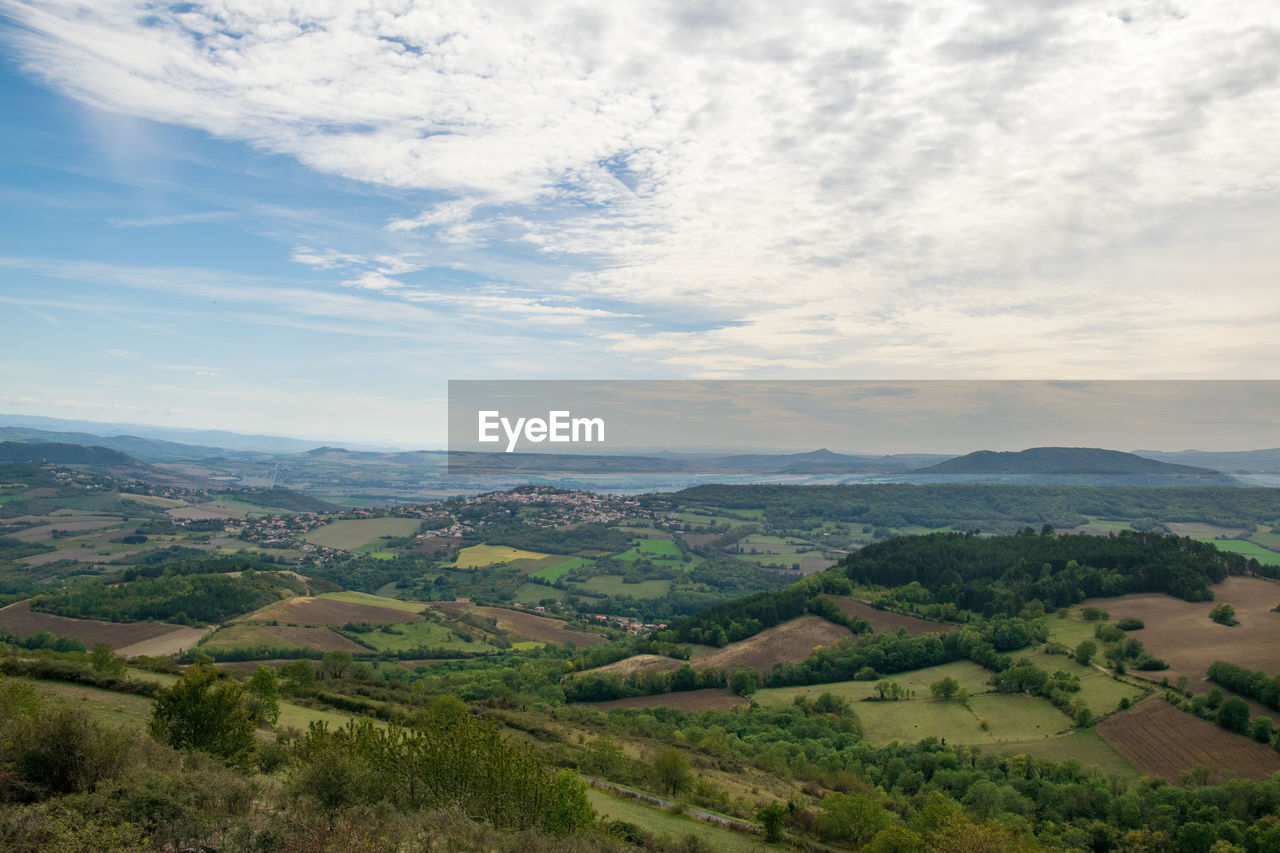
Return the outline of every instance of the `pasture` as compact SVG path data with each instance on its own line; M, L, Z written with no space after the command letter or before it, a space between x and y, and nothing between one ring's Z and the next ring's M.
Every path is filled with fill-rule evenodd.
M671 592L672 580L648 580L637 583L625 583L622 575L600 575L589 578L582 582L574 584L574 587L588 593L599 595L620 596L628 596L639 599L663 598Z
M578 567L589 565L594 561L589 559L575 556L563 558L530 573L529 577L536 577L549 583L553 583L561 577Z
M371 518L367 519L348 519L334 521L303 534L302 539L314 545L348 551L356 551L367 545L379 545L385 537L408 537L417 532L421 522L417 519L401 518Z
M881 747L893 741L914 743L928 736L942 736L952 744L985 744L1044 740L1066 732L1072 727L1072 722L1045 699L1017 694L988 694L972 696L967 708L957 700L943 701L930 698L899 701L858 702L854 708L866 741Z
M945 634L957 631L957 626L923 619L908 615L877 609L869 605L846 596L829 596L825 596L835 603L842 613L851 618L862 619L869 622L875 632L895 633L901 628L906 628L908 634L913 636L925 633Z
M1187 602L1158 592L1088 600L1084 603L1106 608L1115 618L1134 616L1144 620L1146 628L1130 633L1142 642L1149 653L1168 662L1169 670L1146 674L1133 673L1158 680L1167 676L1171 682L1185 675L1192 689L1203 691L1209 687L1206 677L1207 668L1216 659L1271 673L1280 672L1280 614L1273 610L1280 602L1280 583L1254 577L1231 577L1212 588L1216 599L1212 602ZM1232 628L1209 620L1209 611L1220 602L1233 605L1240 624ZM1060 620L1050 619L1051 632Z
M632 697L608 701L580 704L587 707L592 707L604 712L614 709L666 707L694 713L709 710L725 710L749 705L749 701L725 688L707 688L703 689Z
M875 685L882 681L893 682L919 699L931 698L929 685L947 677L953 678L972 695L990 690L987 684L993 673L969 661L959 661L952 663L929 667L889 676L875 681L848 681L792 687L762 689L753 695L754 701L765 706L791 705L796 696L804 696L812 702L825 692L853 703L876 695Z
M334 651L346 651L354 653L367 653L368 649L327 627L311 627L280 625L269 625L258 623L235 623L221 628L200 646L208 651L255 648L265 648L286 650L304 648L325 652Z
M1280 566L1280 553L1267 549L1252 541L1234 540L1215 540L1210 543L1220 550L1238 554L1250 558L1255 559L1262 564L1274 566Z
M237 622L271 622L300 625L330 626L366 622L376 625L411 621L411 611L405 611L402 601L394 605L374 605L321 597L296 597L275 602L235 620Z
M470 569L511 562L515 560L525 559L530 560L540 560L550 555L545 553L530 551L503 546L482 544L461 549L455 562L449 565L461 569Z
M1060 762L1075 760L1087 767L1097 769L1106 774L1133 780L1139 779L1140 775L1133 765L1090 728L1077 730L1059 737L1026 742L1002 743L989 747L987 751L1009 755L1026 755L1032 758Z
M397 652L419 648L463 651L479 653L497 651L497 647L479 638L467 641L444 625L425 620L400 624L391 624L384 626L387 630L376 629L370 632L356 635L361 642L378 650Z
M378 595L346 590L337 592L325 593L315 597L322 599L389 608L420 615L429 605L425 602L411 601Z
M601 674L614 674L625 677L634 673L648 671L666 672L679 668L683 662L676 659L660 655L648 654L636 655L605 665L582 671L574 675Z
M718 851L741 851L745 853L770 849L763 844L761 839L750 836L686 816L643 804L633 799L614 795L592 787L587 790L588 799L603 819L626 821L639 826L674 843L692 834L698 839L703 848Z
M1263 779L1280 770L1280 755L1271 747L1225 730L1210 722L1180 711L1158 697L1153 697L1126 711L1112 716L1097 725L1097 732L1104 740L1145 775L1178 784L1182 773L1199 763L1210 767L1210 780L1216 783L1231 778Z

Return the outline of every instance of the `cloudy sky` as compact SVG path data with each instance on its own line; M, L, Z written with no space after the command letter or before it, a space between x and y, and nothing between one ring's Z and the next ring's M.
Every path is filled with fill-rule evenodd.
M1276 378L1280 342L1280 7L1272 0L1100 2L516 3L227 0L211 3L0 1L0 330L0 412L430 444L443 439L445 380L539 378L962 379Z

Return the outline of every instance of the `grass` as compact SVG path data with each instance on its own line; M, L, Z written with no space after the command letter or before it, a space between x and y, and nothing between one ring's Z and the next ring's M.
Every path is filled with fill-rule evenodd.
M970 706L974 714L980 719L986 719L989 723L991 737L1001 741L1015 741L1032 740L1064 732L1072 727L1072 721L1045 699L1031 696L1011 694L985 694L971 698Z
M1093 728L1076 730L1060 737L1023 743L1004 743L993 746L990 751L1011 755L1022 754L1036 759L1060 762L1071 760L1079 761L1082 765L1100 770L1105 774L1135 780L1140 778L1138 771L1098 735Z
M92 687L16 676L18 681L31 685L42 697L50 698L86 712L90 719L100 723L138 730L143 730L151 719L153 701L146 697L113 692Z
M973 695L990 689L985 683L993 673L969 661L959 661L953 663L930 667L887 677L883 680L899 683L906 690L915 692L917 699L931 698L929 685L946 677L952 677ZM802 695L813 701L825 692L852 702L858 702L876 694L875 686L879 681L845 681L832 683L793 687L761 689L752 696L753 700L761 705L772 706L793 704L795 696ZM855 707L861 717L862 704Z
M1072 607L1065 618L1059 618L1056 613L1049 616L1046 621L1049 632L1049 641L1062 643L1072 650L1083 640L1094 640L1094 629L1100 622L1089 622L1078 618L1079 608ZM1123 618L1126 614L1118 612L1111 615L1117 618Z
M1254 542L1238 540L1213 540L1212 544L1220 550L1243 555L1243 556L1257 559L1259 563L1267 565L1280 566L1280 553L1266 549Z
M649 580L633 584L624 583L621 575L603 575L590 578L574 587L594 594L614 596L629 596L639 599L664 597L670 594L672 582L668 580Z
M305 541L319 546L351 551L355 551L363 546L373 544L380 545L383 537L400 537L409 536L417 532L420 523L418 519L398 518L370 518L368 519L348 519L335 521L310 531L302 536Z
M534 572L529 575L553 583L561 577L580 566L590 565L593 561L582 557L568 557L563 560Z
M1123 681L1116 680L1092 667L1083 667L1073 662L1065 662L1065 666L1057 667L1080 677L1081 689L1079 695L1096 715L1108 714L1117 710L1120 702L1124 697L1135 703L1149 691ZM1051 671L1054 669L1044 664L1040 664Z
M565 592L552 587L531 583L525 583L520 586L515 593L514 600L527 605L536 605L544 599L558 600Z
M917 700L911 701L858 703L854 708L866 741L877 746L883 746L895 741L903 743L915 743L929 736L944 737L949 743L966 744L989 744L994 738L982 730L975 714L956 701Z
M502 563L507 563L517 559L532 559L537 560L549 556L548 554L501 546L482 544L462 549L453 565L458 568L466 569L482 567Z
M444 649L479 652L484 652L496 650L495 646L480 640L467 642L456 635L449 629L437 623L425 620L417 622L394 624L386 627L401 633L388 633L379 629L355 635L363 643L382 651L399 651L417 648Z
M1280 551L1280 533L1271 528L1262 528L1250 535L1249 540L1273 551Z
M206 650L263 647L278 649L298 649L302 647L297 644L289 641L271 632L268 626L254 623L236 623L221 627L203 643L197 647Z
M625 821L637 825L659 836L678 841L691 833L711 849L719 851L753 851L767 849L760 840L682 815L673 814L665 810L645 805L629 798L618 797L590 787L587 793L591 804L604 819Z
M424 602L409 601L354 591L339 591L341 592L324 593L315 597L350 603L377 606L398 610L408 613L419 614L429 605Z

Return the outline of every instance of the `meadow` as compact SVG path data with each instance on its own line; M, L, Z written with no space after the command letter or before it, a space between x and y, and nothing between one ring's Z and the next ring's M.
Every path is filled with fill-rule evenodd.
M407 518L371 518L366 519L344 519L331 522L301 535L305 541L318 546L349 551L356 551L365 546L378 545L387 537L409 537L418 531L420 520Z
M545 553L530 551L504 546L481 544L461 549L455 562L449 565L461 569L473 569L503 563L510 563L515 560L540 560L550 555Z

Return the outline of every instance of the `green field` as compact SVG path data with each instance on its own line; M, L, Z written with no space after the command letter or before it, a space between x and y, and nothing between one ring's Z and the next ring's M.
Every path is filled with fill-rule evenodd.
M712 850L737 851L762 851L768 849L759 838L755 838L682 815L673 814L665 810L645 805L632 799L615 796L590 787L587 793L591 803L602 817L611 820L620 820L635 824L659 836L678 841L691 834L695 836Z
M1050 641L1061 643L1073 650L1083 640L1093 640L1095 627L1101 622L1089 622L1078 618L1079 607L1069 608L1067 617L1059 617L1057 613L1050 615L1046 620ZM1118 611L1110 615L1114 618L1123 618L1126 614ZM1041 666L1048 667L1046 662Z
M380 629L352 635L360 642L381 651L400 651L417 648L458 650L478 653L496 651L497 647L481 640L465 641L446 627L434 622L425 620L411 623L400 623L385 627L401 633L388 633Z
M1254 542L1238 540L1214 540L1211 544L1223 551L1240 554L1246 557L1257 559L1259 563L1275 566L1280 566L1280 553L1266 549Z
M576 568L582 566L589 565L594 561L581 557L568 557L563 560L534 572L529 575L553 583L561 577Z
M345 602L384 607L398 610L408 613L419 614L430 605L424 602L409 601L354 591L339 591L341 592L325 593L315 597Z
M335 521L308 532L302 536L305 541L323 547L354 551L371 544L380 545L383 537L403 537L412 535L417 532L420 524L418 519L398 518L370 518L368 519L348 519Z
M453 566L464 569L477 568L502 563L509 563L514 560L521 559L540 560L550 555L545 553L529 551L502 546L482 544L461 549Z
M948 742L963 744L987 744L995 742L1029 741L1054 736L1071 728L1071 721L1043 698L1021 695L988 693L970 697L968 709L957 700L945 701L919 698L907 701L858 702L854 708L867 742L882 746L894 741L913 743L929 736L945 737ZM985 719L988 729L984 730L981 724Z
M931 697L929 685L946 677L952 677L973 695L990 689L986 683L993 673L969 661L959 661L953 663L916 670L887 677L883 680L898 683L905 690L914 691L917 699L926 699ZM790 705L799 694L805 696L813 701L825 692L854 703L877 694L874 687L880 681L845 681L840 682L793 687L763 689L752 695L753 701L765 706ZM864 703L854 706L860 717ZM897 705L902 703L887 703Z
M557 600L565 593L561 590L548 586L532 583L524 583L515 591L514 600L527 605L536 605L544 599Z
M202 643L198 647L207 650L264 647L272 649L292 650L303 648L296 643L291 642L271 632L268 626L255 623L236 623L220 627Z
M1273 529L1269 528L1264 529L1260 528L1258 531L1250 535L1249 540L1271 550L1280 552L1280 534Z
M1093 728L1077 730L1063 736L1042 740L1019 743L1003 743L991 746L988 751L1011 755L1022 754L1036 759L1060 762L1071 760L1079 761L1084 766L1097 769L1108 775L1114 775L1135 781L1141 776L1131 764L1100 737Z
M614 556L615 559L631 562L643 558L654 562L679 563L681 559L679 547L671 540L642 539L635 546Z
M633 584L624 583L621 575L602 575L590 578L578 584L574 584L575 588L590 593L613 596L630 596L634 598L659 598L669 595L673 581L667 580L649 580Z
M1084 700L1090 709L1096 715L1108 714L1118 709L1121 699L1127 698L1134 703L1148 692L1141 687L1117 680L1091 666L1083 667L1073 662L1066 662L1060 669L1080 677L1081 690L1078 696ZM1052 671L1054 667L1038 662L1044 668Z
M991 738L1000 741L1027 741L1067 732L1074 725L1070 719L1047 700L1039 697L1016 694L985 694L972 697L970 707L979 720L985 719L989 722Z

